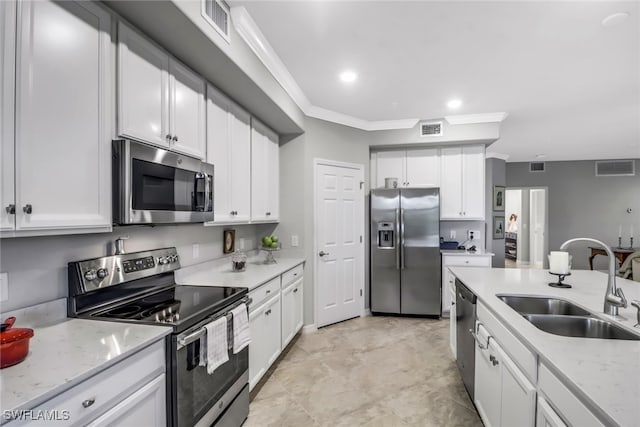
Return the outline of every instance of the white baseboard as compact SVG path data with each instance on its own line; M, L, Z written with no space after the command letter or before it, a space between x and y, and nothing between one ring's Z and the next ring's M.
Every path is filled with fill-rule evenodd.
M316 332L317 332L317 328L315 324L311 324L309 325L304 325L301 332L303 334L310 334Z

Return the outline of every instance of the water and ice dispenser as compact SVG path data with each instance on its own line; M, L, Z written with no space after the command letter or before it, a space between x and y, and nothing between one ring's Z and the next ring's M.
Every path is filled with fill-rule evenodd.
M380 222L377 224L378 234L378 248L392 248L395 246L394 243L395 242L394 237L395 230L392 222Z

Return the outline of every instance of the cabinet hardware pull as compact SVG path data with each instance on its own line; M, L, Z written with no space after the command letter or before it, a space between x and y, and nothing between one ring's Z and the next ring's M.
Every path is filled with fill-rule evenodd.
M266 212L266 216L270 216L271 214L271 212Z
M9 204L6 208L7 215L8 214L13 215L15 214L15 204Z
M91 398L91 399L84 400L82 403L82 406L85 408L87 408L91 406L95 403L95 398Z
M319 254L320 257L324 257L325 256L330 254L328 252L320 251Z
M492 355L490 355L490 358L489 358L492 363L493 366L497 366L499 363L496 357Z
M171 134L167 134L165 138L169 140L173 139L172 138L172 135Z
M294 289L293 293L294 291L294 293L298 292L298 288L295 288L297 289Z
M178 142L178 138L176 134L175 137L174 135L172 139L174 142Z
M33 210L31 204L26 204L23 208L23 212L27 214L31 214Z
M269 294L271 291L272 290L266 290L266 294Z
M270 315L271 313L271 309L270 309L266 311L265 314L266 315Z

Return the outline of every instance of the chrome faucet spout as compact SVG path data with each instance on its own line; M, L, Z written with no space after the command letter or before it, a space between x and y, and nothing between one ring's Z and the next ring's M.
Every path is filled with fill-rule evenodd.
M621 307L626 308L628 304L623 292L622 289L617 287L616 282L616 258L610 247L604 243L598 240L590 238L576 238L565 241L560 247L561 252L565 250L575 242L586 242L596 244L604 249L609 258L608 277L608 282L604 302L604 313L614 316L618 316L618 308Z

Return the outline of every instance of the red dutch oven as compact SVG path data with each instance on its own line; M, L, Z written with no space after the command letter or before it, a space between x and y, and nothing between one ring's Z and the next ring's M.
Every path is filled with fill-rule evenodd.
M0 339L0 369L20 363L27 357L29 349L29 341L34 335L34 330L26 328L12 328L17 318L13 317L8 317L1 326Z

